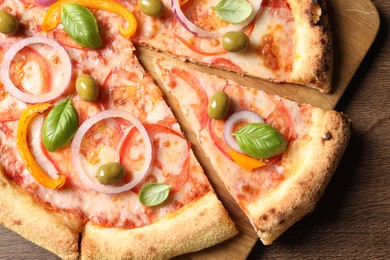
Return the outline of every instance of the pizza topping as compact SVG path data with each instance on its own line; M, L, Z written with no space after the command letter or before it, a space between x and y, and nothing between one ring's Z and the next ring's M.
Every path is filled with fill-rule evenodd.
M100 166L97 172L96 177L99 182L100 183L104 185L108 185L117 183L123 179L126 173L125 169L120 163L116 162L110 162Z
M225 33L222 37L222 47L226 50L232 52L238 52L243 50L246 49L249 44L249 39L247 35L241 32L240 32L233 31Z
M43 143L45 147L48 151L53 152L57 150L65 145L72 139L76 132L79 124L77 112L73 106L70 99L68 99L63 101L58 104L50 111L48 115L45 119L43 124L42 133L42 137Z
M66 178L64 175L59 174L58 178L54 179L48 176L48 175L40 166L36 161L34 157L29 149L27 141L27 137L28 127L31 121L36 115L44 113L47 110L53 106L47 103L43 103L41 104L37 104L30 107L23 112L19 121L17 132L17 146L21 157L24 163L26 168L37 182L46 188L55 189L61 188L65 184Z
M19 27L19 23L17 19L11 14L7 12L3 11L0 11L0 33L2 33L8 35L12 35L16 33L18 31Z
M241 167L249 171L251 171L255 169L266 165L266 163L264 161L256 159L244 154L238 153L232 149L230 147L228 150L229 154L233 160L235 162Z
M122 110L111 109L103 111L93 116L84 122L76 133L71 146L71 153L73 165L82 182L88 187L98 192L113 194L124 192L130 190L142 180L149 170L152 160L153 151L151 141L145 128L139 120L129 113ZM138 131L140 133L143 140L144 152L144 162L142 166L132 178L133 179L129 182L119 186L107 185L103 185L90 178L82 167L81 160L84 156L80 154L80 149L83 138L89 129L97 123L107 118L121 118L130 122Z
M224 127L224 136L225 140L229 147L239 153L243 153L243 152L240 147L236 140L232 135L234 128L240 123L264 123L264 120L256 113L252 111L247 110L243 110L235 113L230 116L226 122L225 126Z
M278 131L274 128L267 124L263 123L252 123L240 128L237 132L232 134L236 139L241 150L246 154L252 157L257 158L270 158L282 153L286 150L288 142L284 136Z
M54 3L58 1L59 0L35 0L36 3L42 6L47 7L48 7Z
M7 90L11 95L20 100L27 103L37 103L50 101L56 98L62 94L67 87L70 81L72 72L72 66L71 61L65 49L59 44L53 40L43 37L30 37L17 42L9 48L5 54L1 64L1 81L3 82L5 90ZM59 59L62 64L62 68L57 72L62 75L57 75L55 82L59 82L54 86L52 86L50 91L40 94L32 94L21 91L12 81L9 74L10 70L11 63L14 59L15 55L25 47L32 44L44 44L49 46L53 48L58 55Z
M215 119L220 119L224 118L227 114L229 110L230 102L228 95L225 92L221 91L216 91L209 101L208 110L207 109L209 117Z
M164 5L161 0L139 0L138 2L138 6L142 12L146 14L147 15L154 17L158 17L162 15L164 12Z
M88 102L92 102L96 100L99 96L99 87L94 78L91 76L87 74L83 74L79 76L78 77L76 81L76 89L77 93L81 99Z
M94 49L99 49L102 45L102 41L99 34L97 22L94 16L91 11L84 7L80 5L74 4L65 4L62 6L61 17L61 21L67 34L78 44L84 47Z
M201 37L212 38L218 37L229 31L239 31L250 23L256 16L260 8L262 0L251 0L250 3L252 7L252 11L247 19L237 24L231 24L214 31L209 31L202 29L195 24L187 18L183 12L180 7L179 0L171 0L171 4L173 9L174 14L178 22L186 29L192 33Z
M143 205L148 206L155 206L159 205L165 201L168 197L170 190L171 186L165 184L155 183L149 183L145 185L144 185L139 194L139 200Z
M94 8L103 10L115 13L123 17L127 22L127 28L123 28L122 25L118 25L120 34L124 37L128 38L132 36L136 32L137 26L137 22L135 16L124 6L119 4L112 0L59 0L59 1L50 6L45 15L42 25L42 29L45 31L49 31L54 29L58 24L60 20L60 14L62 5L67 4L78 4L90 8Z
M245 20L250 16L252 12L252 8L251 4L244 0L222 0L214 7L211 8L216 11L217 16L223 20L224 20L233 24L237 24L244 21Z

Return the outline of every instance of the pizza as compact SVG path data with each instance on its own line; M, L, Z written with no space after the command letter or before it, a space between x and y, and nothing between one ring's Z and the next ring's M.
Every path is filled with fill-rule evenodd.
M234 236L237 230L194 155L190 144L183 135L179 124L152 78L138 62L133 44L146 46L182 59L275 82L288 82L306 85L327 93L331 90L332 70L332 43L327 17L325 1L265 0L201 0L141 0L137 1L117 0L2 0L0 4L0 160L0 223L40 246L65 259L88 258L169 258L215 245ZM226 188L249 218L262 242L268 245L303 216L313 210L339 162L349 138L349 121L345 115L294 102L187 68L177 61L157 59L155 65L162 88L177 101L170 107L179 106Z
M163 58L154 61L158 77L162 82L162 86L175 100L174 105L180 108L184 117L195 133L197 139L218 175L231 195L246 214L263 244L269 245L289 227L313 210L333 174L345 149L350 136L350 126L348 118L343 114L330 110L325 110L306 104L301 104L276 96L269 95L262 91L239 85L231 81L197 71Z
M183 59L213 67L219 68L275 82L287 82L301 84L314 88L326 93L331 91L333 59L331 34L329 28L326 1L298 0L250 0L252 11L247 19L237 24L228 22L222 19L219 13L224 12L226 16L233 16L244 10L239 9L242 3L228 4L243 1L215 0L191 0L187 1L175 0L163 0L165 12L159 17L147 15L139 9L136 1L130 1L126 3L136 16L139 28L132 40L137 44L161 51ZM247 46L245 50L239 51L238 42L245 42Z
M63 12L63 24L48 32L43 31L41 25L46 9L26 1L6 0L0 2L0 9L12 14L19 23L19 29L16 34L0 34L1 62L0 109L0 223L40 246L65 259L90 258L168 258L214 245L235 235L237 231L202 170L170 109L163 100L161 92L137 61L131 41L120 34L118 27L111 24L121 24L122 18L112 12L88 9L79 5L65 5ZM92 27L98 24L102 35L100 39L91 33L87 39L76 38L77 32L65 32L72 29L72 18L82 16L92 22Z

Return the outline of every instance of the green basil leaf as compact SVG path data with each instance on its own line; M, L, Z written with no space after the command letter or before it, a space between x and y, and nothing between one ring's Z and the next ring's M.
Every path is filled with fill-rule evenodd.
M61 21L67 33L75 42L84 47L95 49L99 49L102 45L102 41L99 34L97 22L94 16L91 11L84 7L80 5L74 4L66 4L62 6Z
M141 190L139 194L139 200L143 205L148 206L155 206L159 205L165 201L168 197L170 190L171 186L163 184L157 183L149 183L145 185L144 185Z
M43 124L42 131L42 137L43 143L45 147L48 151L53 152L57 150L66 144L72 139L76 132L78 128L78 117L77 113L70 100L67 99L54 106L45 119Z
M252 12L252 8L251 4L244 0L222 0L214 7L211 8L216 11L217 16L224 20L233 24L236 24L242 22L248 18L251 14Z
M244 153L252 157L257 158L269 158L275 156L284 152L287 148L288 143L286 139L279 131L267 124L261 123L252 123L240 128L237 132L233 134L238 142L239 146Z

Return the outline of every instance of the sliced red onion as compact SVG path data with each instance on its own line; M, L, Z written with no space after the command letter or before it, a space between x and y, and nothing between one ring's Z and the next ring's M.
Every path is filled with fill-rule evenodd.
M48 38L42 37L31 37L19 41L12 45L4 55L1 65L1 71L0 75L5 89L13 96L18 99L26 103L38 103L50 101L56 98L62 94L67 87L70 81L72 73L72 66L71 61L67 52L60 44L53 40ZM9 73L10 65L15 55L22 49L26 46L33 44L45 44L50 46L55 49L58 54L63 65L63 69L61 70L63 77L60 84L53 86L49 92L37 95L33 94L26 93L18 89L13 83L10 78Z
M35 0L36 3L41 6L46 7L47 7L58 1L59 0Z
M100 112L87 120L85 120L76 133L71 145L71 152L73 165L82 182L88 187L98 192L110 194L115 194L130 190L142 180L149 170L152 160L152 144L149 136L145 128L139 120L129 113L122 110L111 109ZM144 140L145 148L145 161L143 166L133 180L121 186L103 185L89 178L85 172L81 164L81 160L80 148L83 137L90 128L99 121L109 118L119 118L117 117L130 121L139 132Z
M237 152L242 153L243 153L238 144L236 140L232 135L232 132L236 124L241 122L254 123L264 123L264 121L262 117L261 117L256 113L252 111L246 110L241 110L243 111L236 112L231 115L226 122L224 128L224 137L226 142L229 146L231 148Z
M220 28L219 30L213 31L207 31L200 28L189 20L182 11L178 0L171 0L171 3L175 17L182 26L192 33L201 37L210 38L218 37L229 31L239 31L250 23L256 16L261 6L262 0L248 0L252 7L252 12L250 16L244 21L238 24L232 24L228 26Z

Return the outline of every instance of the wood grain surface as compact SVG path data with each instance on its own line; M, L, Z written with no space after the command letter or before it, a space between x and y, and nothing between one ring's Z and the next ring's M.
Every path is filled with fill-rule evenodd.
M351 141L332 181L326 191L315 212L293 226L272 245L266 247L257 242L252 251L247 250L246 243L256 243L255 235L248 225L246 218L239 213L234 216L236 223L243 228L237 238L245 241L245 247L231 240L201 252L201 258L247 259L273 258L282 259L298 258L365 259L369 258L382 259L389 259L390 255L390 102L390 38L387 30L390 20L390 2L386 0L372 0L381 15L381 27L377 39L353 78L354 73L360 62L358 57L363 57L370 44L368 39L375 30L371 23L373 15L370 2L366 0L347 1L329 0L332 28L337 36L347 32L352 38L354 42L335 37L336 66L335 73L335 84L344 89L337 87L330 95L318 96L316 91L307 90L302 97L299 93L301 87L290 86L287 94L277 93L293 99L316 104L325 108L334 107L338 101L336 110L345 112L353 121L353 132ZM55 256L25 240L7 229L0 227L0 259L56 259ZM220 195L230 210L235 207L234 202L222 191ZM266 89L271 92L270 88L264 83ZM195 152L200 153L195 146ZM217 178L211 182L218 182ZM209 167L205 161L205 167ZM350 67L356 65L355 69Z

